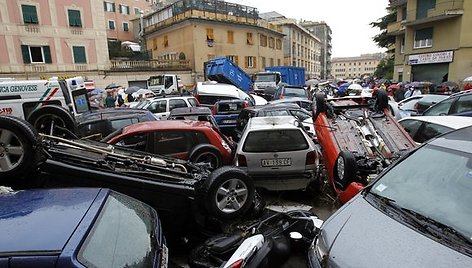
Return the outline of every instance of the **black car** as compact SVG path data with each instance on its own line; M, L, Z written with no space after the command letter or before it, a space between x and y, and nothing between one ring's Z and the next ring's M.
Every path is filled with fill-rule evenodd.
M325 221L308 254L310 267L470 267L472 262L472 212L470 204L472 203L472 127L467 127L444 135L426 143L422 146L406 155L387 169L350 201Z
M82 138L88 138L96 140L99 140L113 132L126 126L141 122L157 120L155 116L148 110L125 108L110 108L82 114L76 118L77 126L78 136Z
M182 160L136 151L91 140L69 140L52 136L39 136L33 127L21 119L9 116L0 116L0 184L21 187L39 186L44 187L68 186L105 187L126 194L149 204L159 211L163 218L163 222L172 226L186 225L194 226L195 221L201 225L208 220L222 222L240 217L257 206L257 198L252 180L246 173L234 167L225 166L210 172L205 164L198 165Z
M309 93L304 87L286 85L281 87L274 93L274 100L297 97L300 98L304 98L308 99L310 98L310 94Z
M450 95L449 97L441 101L430 107L424 111L423 115L427 116L448 115L472 116L472 90L464 91Z

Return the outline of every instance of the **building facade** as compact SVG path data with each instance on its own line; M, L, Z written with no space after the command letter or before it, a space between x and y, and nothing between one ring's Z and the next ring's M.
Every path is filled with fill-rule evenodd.
M397 13L397 21L388 25L388 34L396 36L394 79L401 81L430 81L438 84L444 81L452 81L460 83L464 78L470 76L472 72L471 60L472 56L472 32L470 28L472 24L472 1L464 0L390 0L390 8Z
M386 56L382 53L377 53L375 54L364 54L360 56L356 57L348 57L332 58L332 73L335 79L341 79L339 80L350 79L354 79L358 78L361 79L366 76L372 76L381 60Z
M306 29L298 24L295 19L289 19L276 12L270 12L268 13L261 14L261 17L274 24L282 27L284 35L284 65L303 67L305 68L306 79L315 78L321 78L321 44L320 40Z
M321 22L303 21L299 24L306 29L320 40L321 44L320 59L321 68L320 79L328 79L332 78L331 71L332 65L331 67L332 47L332 30L327 23L322 21Z
M195 81L202 81L204 77L204 63L210 59L217 57L227 57L249 74L264 70L264 67L283 64L283 34L280 28L259 19L259 15L256 8L244 6L217 0L201 0L197 1L181 0L145 16L144 21L144 36L147 50L152 50L152 59L167 60L189 60Z

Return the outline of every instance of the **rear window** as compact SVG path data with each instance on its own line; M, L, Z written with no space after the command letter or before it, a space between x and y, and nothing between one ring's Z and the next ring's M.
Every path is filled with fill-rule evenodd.
M271 130L253 131L249 133L244 143L243 148L243 152L280 152L305 150L309 147L308 143L303 134L299 129L290 129L288 130Z
M239 114L242 110L244 108L242 102L233 102L231 103L219 103L217 106L217 113L224 114Z
M199 106L198 105L198 103L196 99L194 98L188 98L188 103L189 101L190 106L195 107Z
M283 95L285 96L302 97L306 97L306 91L304 89L300 88L287 88L289 87L285 88L285 91Z
M217 101L226 100L231 100L236 98L225 96L209 96L201 95L200 94L199 99L200 104L209 105L214 105Z

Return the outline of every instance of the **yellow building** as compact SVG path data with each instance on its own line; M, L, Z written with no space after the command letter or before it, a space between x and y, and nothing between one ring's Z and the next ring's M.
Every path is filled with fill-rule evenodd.
M166 7L144 16L144 37L147 50L152 51L152 59L189 60L195 81L203 81L204 63L214 57L227 57L249 74L263 70L267 66L283 65L283 35L281 28L259 19L258 11L254 8L216 0L201 0L197 1L181 0Z
M388 34L396 36L394 79L400 81L430 81L438 84L444 81L450 81L459 82L472 74L472 33L471 29L472 23L472 1L468 0L390 0L390 8L397 12L397 21L387 26Z
M385 55L382 53L378 53L376 54L364 54L360 56L356 57L343 57L333 58L331 62L332 66L332 74L335 79L347 79L362 78L365 76L372 76L377 68L378 65L382 59Z

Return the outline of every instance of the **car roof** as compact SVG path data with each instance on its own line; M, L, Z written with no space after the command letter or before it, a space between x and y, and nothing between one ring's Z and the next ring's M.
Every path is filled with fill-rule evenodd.
M141 115L145 115L148 114L152 116L152 113L149 111L144 109L126 108L107 108L109 109L104 109L96 111L86 113L79 115L76 119L77 123L82 123L86 121L99 120L101 120L116 117L136 117L137 114Z
M409 117L399 120L399 122L410 120L414 120L419 121L431 123L455 129L458 129L469 126L472 126L472 117L456 116L450 115L452 116L419 116Z
M0 194L0 235L1 239L0 248L0 254L5 253L31 252L34 253L42 252L57 253L61 252L93 203L96 202L103 202L107 195L99 195L101 189L97 188L72 188L70 189L42 189L26 190L15 192Z
M472 126L464 128L447 133L444 135L442 135L431 141L427 143L433 145L454 150L470 154L472 151L472 142L470 138L472 135Z
M229 84L219 83L197 82L197 90L199 95L205 95L226 96L231 96L239 98L241 90L233 85Z
M170 116L189 115L211 115L212 113L211 109L210 109L207 107L182 107L178 108L174 108L170 113Z
M206 121L184 120L160 120L156 121L148 121L135 124L127 126L123 128L121 133L125 134L137 132L145 132L157 130L172 130L189 129L193 129L198 130L212 128L211 123Z
M270 101L269 104L273 104L288 103L303 102L312 103L312 101L306 98L298 97L293 97L289 98L286 98L275 100Z
M188 95L158 95L158 96L150 98L149 98L146 100L152 101L156 100L173 99L183 99L194 98L194 96Z
M292 116L275 116L271 117L254 117L249 119L247 128L251 130L255 130L276 129L298 129L297 119Z

